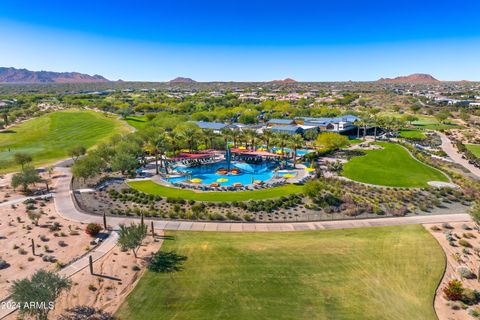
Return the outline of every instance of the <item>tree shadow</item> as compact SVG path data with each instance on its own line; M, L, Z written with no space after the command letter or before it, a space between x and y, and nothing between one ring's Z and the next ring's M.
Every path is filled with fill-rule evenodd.
M92 275L102 278L115 281L121 281L121 279L116 277L106 275L98 274L94 272Z
M161 236L156 236L157 239L166 240L175 240L175 237L173 236L168 236L165 235Z
M152 258L148 266L149 270L151 271L165 273L169 273L183 270L183 263L187 260L186 256L176 254L174 251L164 252L159 250Z

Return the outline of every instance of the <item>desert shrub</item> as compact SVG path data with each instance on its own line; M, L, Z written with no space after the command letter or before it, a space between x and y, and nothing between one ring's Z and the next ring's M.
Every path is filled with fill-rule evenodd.
M468 305L472 305L477 303L480 297L480 292L468 288L464 288L461 300L464 303Z
M462 246L467 248L471 248L472 246L467 240L463 239L460 239L458 243Z
M9 264L5 261L6 260L1 259L0 260L0 270L2 270L7 268L11 265Z
M59 231L61 226L60 223L56 222L53 223L53 224L49 226L49 231L53 232L58 231Z
M463 296L464 289L461 282L457 280L453 279L454 280L450 280L447 284L442 290L447 300L453 301L457 301L462 299L462 294Z
M89 223L86 227L85 232L89 235L93 237L95 237L103 228L99 224L93 223Z
M462 266L460 267L458 267L457 270L458 274L463 278L468 279L472 279L476 278L476 276L469 268Z

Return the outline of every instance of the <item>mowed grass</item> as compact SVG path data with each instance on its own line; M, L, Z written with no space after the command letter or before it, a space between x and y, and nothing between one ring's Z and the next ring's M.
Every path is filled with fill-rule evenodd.
M231 320L264 319L350 319L354 320L389 319L417 319L422 320L437 319L433 307L433 299L436 287L442 276L445 265L445 257L441 248L432 236L420 225L406 226L282 233L244 233L168 232L175 240L165 240L161 250L174 252L187 257L182 271L171 273L155 273L147 271L116 314L120 319L139 320L159 319L192 320L227 319Z
M146 117L144 116L128 116L125 120L128 124L138 130L143 129L148 122Z
M366 155L352 158L344 165L343 174L344 176L353 180L365 183L379 185L397 187L428 187L427 181L443 181L448 182L449 180L444 173L434 168L428 166L418 161L411 156L406 149L397 144L380 142L378 143L383 149L365 151Z
M401 138L420 139L425 139L426 137L425 133L422 131L418 130L406 129L402 129L404 130L400 130L399 134Z
M133 188L148 194L159 195L163 197L178 198L189 200L202 201L223 202L257 200L275 198L303 192L303 186L299 185L289 184L277 187L266 189L249 191L229 192L195 192L191 190L187 190L162 186L150 180L145 180L141 181L132 181L127 183Z
M472 152L475 156L480 158L480 144L465 144L466 148Z
M0 134L0 171L4 172L14 170L19 168L13 163L13 155L17 152L22 152L29 153L33 157L35 165L44 164L68 157L68 148L77 145L82 145L89 148L117 133L128 131L128 128L120 121L113 116L91 111L62 111L58 112L50 113L40 117L32 119L13 127L8 131Z

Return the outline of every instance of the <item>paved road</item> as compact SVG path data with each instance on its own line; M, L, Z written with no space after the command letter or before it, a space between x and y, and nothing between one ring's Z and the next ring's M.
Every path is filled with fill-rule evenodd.
M307 222L275 223L249 223L215 222L175 221L153 220L155 228L161 230L209 231L234 232L259 232L292 231L319 230L332 229L352 228L414 224L454 222L470 221L469 214L449 214L425 216L385 218L331 221ZM58 213L67 219L87 223L93 222L102 223L102 217L85 213L80 211L75 207L70 190L70 185L71 175L68 168L56 168L63 173L57 182L56 193L54 196L56 206ZM119 224L128 224L138 220L137 218L127 217L108 217L108 224L114 228L118 227Z
M443 133L439 132L438 133L441 138L442 143L441 146L444 152L455 162L461 165L467 169L475 175L480 178L480 168L478 168L468 162L468 160L462 158L462 156L453 145L449 138Z

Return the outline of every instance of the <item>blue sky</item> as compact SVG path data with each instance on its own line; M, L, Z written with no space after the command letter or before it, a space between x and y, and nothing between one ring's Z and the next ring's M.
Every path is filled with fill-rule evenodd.
M480 80L480 25L478 21L480 1L466 0L451 1L439 0L409 1L372 0L290 1L251 0L235 1L147 1L143 0L131 1L35 1L1 0L0 5L0 66L24 67L33 70L74 71L102 74L110 79L164 81L179 76L187 76L199 81L265 81L288 77L303 81L374 80L380 77L394 76L419 72L430 73L441 80Z

